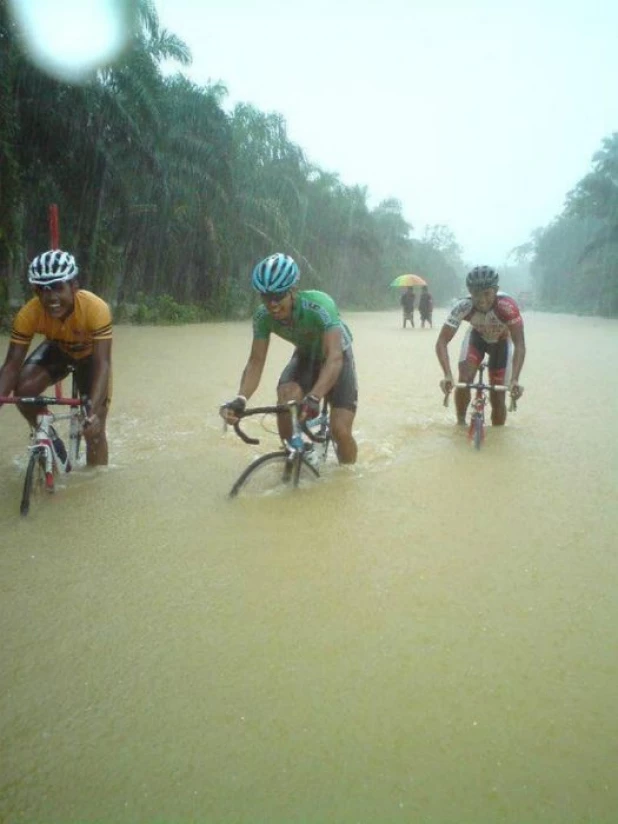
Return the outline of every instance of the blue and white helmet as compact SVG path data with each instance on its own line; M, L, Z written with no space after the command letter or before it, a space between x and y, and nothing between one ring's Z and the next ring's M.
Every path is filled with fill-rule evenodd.
M261 294L270 293L280 294L288 291L298 283L300 276L299 268L293 258L283 253L276 253L263 260L255 266L252 275L252 285Z
M28 282L35 286L43 286L58 282L69 281L78 275L79 270L74 257L69 253L58 249L47 251L36 257L31 263L28 272Z

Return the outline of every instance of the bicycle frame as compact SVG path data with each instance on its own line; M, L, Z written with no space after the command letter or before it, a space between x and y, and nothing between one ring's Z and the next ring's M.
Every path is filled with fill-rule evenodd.
M55 491L55 479L57 475L69 473L77 462L83 421L86 410L84 400L77 396L77 388L73 377L72 398L52 396L35 396L31 397L19 396L0 397L0 404L9 404L39 407L45 407L45 411L37 416L31 434L32 441L28 448L28 463L20 511L23 516L29 512L30 499L35 473L42 476L46 490L51 493ZM54 424L63 420L69 420L69 441L66 455L64 458L56 452L53 442L55 435ZM70 411L64 414L55 414L46 408L52 406L69 407Z
M307 422L298 419L299 404L294 400L284 404L266 407L258 407L244 410L234 425L235 432L244 442L255 445L259 443L259 439L249 437L240 427L241 419L258 414L274 414L289 413L291 417L292 431L291 435L283 441L281 451L268 453L257 458L245 469L231 490L230 497L235 497L243 486L256 471L262 471L260 467L279 462L284 466L279 478L281 483L291 483L294 487L298 486L302 469L314 477L319 477L319 465L326 457L330 439L330 430L327 403L323 403L322 410L319 416ZM318 455L314 450L312 443L323 444L322 454Z
M455 384L455 389L469 389L474 393L470 402L471 409L468 430L468 439L479 450L485 438L485 408L488 400L487 393L492 391L499 392L509 392L509 386L496 384L495 385L487 384L484 379L484 373L488 366L488 362L484 360L478 366L478 380L469 383L459 382ZM511 397L509 411L515 411L517 407L515 399ZM444 406L448 405L448 393L444 401Z

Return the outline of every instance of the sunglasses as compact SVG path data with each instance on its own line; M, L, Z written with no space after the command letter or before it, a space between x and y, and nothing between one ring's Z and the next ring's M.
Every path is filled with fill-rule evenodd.
M54 292L61 291L66 281L62 280L54 281L47 284L38 284L34 286L34 291L38 294L47 292L51 291Z
M278 304L284 301L285 299L290 293L289 291L282 293L264 293L260 296L263 303L268 304Z

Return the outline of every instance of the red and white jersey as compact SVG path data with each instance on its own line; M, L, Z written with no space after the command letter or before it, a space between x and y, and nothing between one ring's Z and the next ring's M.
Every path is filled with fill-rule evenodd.
M486 342L493 343L510 336L510 328L524 325L517 302L506 293L497 292L493 306L488 312L484 313L476 309L470 296L461 299L454 305L445 321L445 325L457 330L463 320L471 324Z

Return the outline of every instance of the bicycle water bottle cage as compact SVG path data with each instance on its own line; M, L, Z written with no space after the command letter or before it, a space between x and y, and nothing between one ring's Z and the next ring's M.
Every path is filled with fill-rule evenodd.
M320 461L319 455L313 445L314 444L305 444L304 452L303 456L305 461L317 471L319 469Z
M304 442L302 436L299 434L293 434L287 441L290 448L294 450L298 450L302 451L304 447Z
M50 426L49 431L52 446L56 459L63 471L68 473L71 469L71 465L65 445L53 426Z

